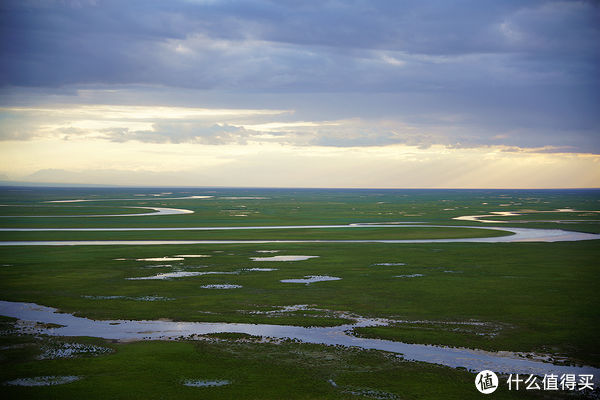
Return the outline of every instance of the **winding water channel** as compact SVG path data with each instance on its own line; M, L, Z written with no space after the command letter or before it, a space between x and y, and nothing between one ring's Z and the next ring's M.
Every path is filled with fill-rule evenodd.
M183 337L193 339L193 335L202 335L214 333L241 333L264 337L284 339L294 339L307 343L331 345L352 346L364 349L375 349L400 354L408 360L439 364L451 367L463 367L473 371L488 369L500 373L511 373L543 375L553 373L559 375L568 373L575 374L593 374L596 384L600 378L600 369L587 366L576 366L556 365L549 363L520 357L516 354L506 352L498 353L462 348L453 348L431 345L411 344L386 340L355 337L352 333L353 328L387 325L385 320L356 317L354 323L331 327L308 327L262 324L157 321L105 320L93 320L64 313L58 313L56 309L31 303L0 301L0 315L16 318L25 321L61 325L61 327L50 328L38 325L34 332L55 336L87 336L123 340L169 340Z
M462 367L475 371L487 369L502 373L537 374L593 374L595 384L600 383L600 369L587 366L568 366L524 358L509 352L496 353L478 350L396 342L388 340L355 337L353 333L353 328L387 325L385 320L356 317L354 323L331 327L308 327L261 324L114 320L98 321L58 312L53 308L30 303L0 301L0 315L16 318L23 321L62 325L54 328L37 325L34 332L55 336L88 336L122 340L166 340L220 332L239 333L281 339L288 338L307 343L348 346L386 351L401 354L405 359L445 365L451 367ZM0 246L66 246L89 245L126 245L249 244L296 243L387 243L392 244L415 243L490 243L575 241L600 239L600 235L554 229L538 229L488 226L484 228L507 232L511 235L496 237L442 239L413 239L405 240L383 239L333 240L120 240L12 241L1 241ZM100 228L0 228L1 232L81 232L86 231L109 232L136 231L188 231L290 229L358 228L364 227L397 228L425 227L430 228L459 228L482 229L476 226L459 226L429 225L418 223L371 223L340 225L243 226L212 227ZM153 209L156 213L117 215L113 216L140 216L191 213L189 210L149 207L142 208Z
M91 217L95 218L100 217L135 217L146 216L169 215L191 214L195 212L193 210L159 207L143 207L133 206L127 208L132 208L148 210L152 210L155 212L143 213L117 214L87 214L65 215L10 215L0 216L0 218L80 218Z
M413 243L499 243L522 242L553 242L591 240L600 239L600 234L594 234L554 229L542 229L501 227L484 227L488 229L508 232L512 235L493 237L441 239L367 239L345 240L321 240L317 239L307 240L150 240L91 240L33 241L0 241L0 246L28 245L37 246L116 245L160 245L215 244L259 244L282 243L388 243L392 244ZM175 227L137 228L133 227L117 228L0 228L0 232L70 232L87 231L110 232L133 231L199 231L222 230L253 230L276 229L302 229L375 227L380 228L407 228L416 227L439 228L458 228L481 229L480 227L470 226L456 226L432 225L413 223L411 224L359 224L337 225L302 225L280 226L239 226L217 227Z

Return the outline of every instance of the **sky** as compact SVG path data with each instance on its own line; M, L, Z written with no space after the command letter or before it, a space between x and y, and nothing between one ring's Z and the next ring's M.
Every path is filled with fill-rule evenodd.
M2 0L0 10L0 181L148 186L335 187L364 188L565 188L600 187L600 1L492 0L74 0Z

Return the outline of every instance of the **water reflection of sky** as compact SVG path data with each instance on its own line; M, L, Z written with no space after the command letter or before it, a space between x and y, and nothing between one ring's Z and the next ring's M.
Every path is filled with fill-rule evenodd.
M103 321L92 320L65 313L57 313L56 309L31 303L25 303L0 301L0 315L47 324L57 324L63 326L58 328L49 328L37 325L33 328L23 328L25 332L33 332L56 336L86 336L125 340L173 339L213 333L242 333L264 337L296 339L303 342L330 345L355 346L365 349L376 349L401 354L405 359L439 364L454 367L462 367L475 371L489 369L499 373L537 374L542 375L552 373L593 374L597 382L600 378L600 369L587 366L578 366L554 365L550 363L521 358L516 354L508 352L498 353L460 348L448 348L439 346L403 343L386 340L355 337L351 335L351 330L356 327L379 326L388 324L385 320L356 317L354 323L331 327L309 327L262 324L191 322L111 320Z

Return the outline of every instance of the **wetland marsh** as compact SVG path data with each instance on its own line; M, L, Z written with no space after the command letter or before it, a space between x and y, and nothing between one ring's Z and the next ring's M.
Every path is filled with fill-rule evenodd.
M600 365L598 282L600 278L597 213L600 203L599 191L321 190L216 189L169 189L167 196L146 196L144 189L1 189L0 226L1 304L33 303L62 311L61 316L93 320L89 330L79 330L57 320L4 311L0 351L4 388L11 397L75 397L101 385L106 388L91 397L118 393L118 383L149 398L171 397L236 398L374 398L377 394L391 398L466 398L479 396L472 383L475 370L489 364L490 353L502 361L499 373L523 372L518 363L532 363L557 372L579 365L595 374ZM111 349L104 353L49 360L36 358L55 340L68 340ZM94 214L92 203L110 210L163 207L191 212L176 214L148 214L137 219L126 216L67 216L60 213ZM105 335L101 332L122 329L136 321L168 325L168 334L154 328L133 338ZM11 385L7 382L57 376L78 377L76 381L36 388ZM568 209L569 225L540 218L533 210L549 212ZM501 224L454 218L465 216L495 215L512 204ZM214 330L187 332L189 324L222 327ZM300 332L321 332L328 340L310 340ZM437 351L462 357L462 362L445 362ZM185 385L181 382L229 382L223 385ZM525 394L499 390L495 395L508 398ZM128 382L108 370L136 377L136 382ZM72 199L96 201L63 203L70 210L60 210L61 201ZM431 356L418 358L411 352L417 348ZM35 212L57 218L29 218ZM236 216L241 209L248 216L242 220ZM511 218L518 218L518 227L510 226ZM132 364L146 372L133 371ZM162 358L163 374L158 378Z

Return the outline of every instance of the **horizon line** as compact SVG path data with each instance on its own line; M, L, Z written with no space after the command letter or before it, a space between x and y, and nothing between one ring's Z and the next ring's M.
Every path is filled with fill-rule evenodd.
M128 185L106 184L76 183L63 183L55 182L51 183L37 182L0 181L0 188L11 187L52 188L108 189L143 188L182 189L302 189L315 190L319 189L332 190L599 190L600 187L505 187L320 187L298 186L216 186L176 185L172 186L162 185L151 186L143 185Z

